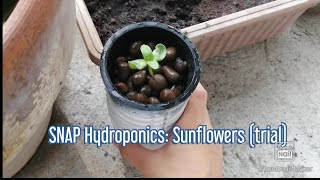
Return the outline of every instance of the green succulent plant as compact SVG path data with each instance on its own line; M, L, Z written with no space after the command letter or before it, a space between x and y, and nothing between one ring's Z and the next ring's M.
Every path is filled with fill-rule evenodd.
M128 64L131 69L136 69L140 70L148 66L148 70L151 76L152 75L153 77L153 70L155 70L159 68L160 67L158 62L163 60L165 58L166 54L166 47L162 44L160 43L156 45L154 50L152 52L152 49L147 45L143 44L140 48L140 50L143 56L143 59L138 59L130 61L128 61Z

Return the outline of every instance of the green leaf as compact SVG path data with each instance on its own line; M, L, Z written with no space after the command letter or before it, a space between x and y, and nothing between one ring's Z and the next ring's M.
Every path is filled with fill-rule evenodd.
M140 70L146 67L147 65L146 61L143 59L135 59L137 60L128 61L128 64L131 69L138 69Z
M159 63L155 60L151 61L147 61L148 66L149 66L153 69L158 69L159 67Z
M160 61L164 59L166 55L166 48L163 44L159 43L159 45L158 43L152 53L154 57L154 58L156 61Z
M147 61L149 61L153 60L154 57L153 56L151 48L147 45L143 44L140 48L142 54L144 59Z

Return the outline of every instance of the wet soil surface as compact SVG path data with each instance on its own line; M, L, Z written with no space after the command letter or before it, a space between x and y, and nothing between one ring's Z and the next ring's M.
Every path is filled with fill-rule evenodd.
M156 0L100 0L85 0L85 2L93 20L103 44L104 44L113 33L125 26L136 22L149 21L157 21L168 24L180 29L226 15L266 3L270 2L275 0Z

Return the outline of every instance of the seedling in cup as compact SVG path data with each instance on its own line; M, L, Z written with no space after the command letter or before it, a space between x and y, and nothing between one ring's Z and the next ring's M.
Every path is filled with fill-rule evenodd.
M106 43L102 52L100 65L101 75L107 91L107 105L112 127L118 129L144 129L148 126L153 129L163 129L169 132L182 114L186 106L190 96L198 84L200 78L201 68L199 56L197 51L191 40L178 30L165 24L157 22L141 22L126 26L115 33ZM153 150L158 149L164 145L164 143L148 144L140 144L148 149Z
M177 51L175 47L171 46L167 48L164 44L160 43L156 44L152 42L148 42L149 45L141 43L143 41L134 41L129 47L129 56L126 58L121 56L117 58L118 65L118 69L115 68L115 75L120 77L120 82L115 83L115 87L130 100L145 104L158 104L162 102L168 102L173 100L183 92L183 77L187 67L187 62L182 60L181 57L176 57ZM138 58L139 59L130 60L129 59ZM122 82L124 80L127 82Z
M160 66L159 65L158 61L162 61L165 58L166 54L166 47L162 44L158 44L156 45L154 50L152 52L152 49L147 45L143 44L140 48L141 52L143 56L143 59L138 59L131 61L128 62L130 68L132 69L136 69L141 70L147 66L148 66L149 73L153 76L153 70L159 69Z

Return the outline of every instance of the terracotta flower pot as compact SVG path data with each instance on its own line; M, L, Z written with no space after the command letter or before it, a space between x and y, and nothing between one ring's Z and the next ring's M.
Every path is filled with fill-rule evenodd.
M76 25L75 1L69 1L52 0L20 0L3 26L3 109L3 177L11 177L24 166L34 153L42 140L46 131L51 116L52 106L60 90L71 60L74 47L74 36Z

